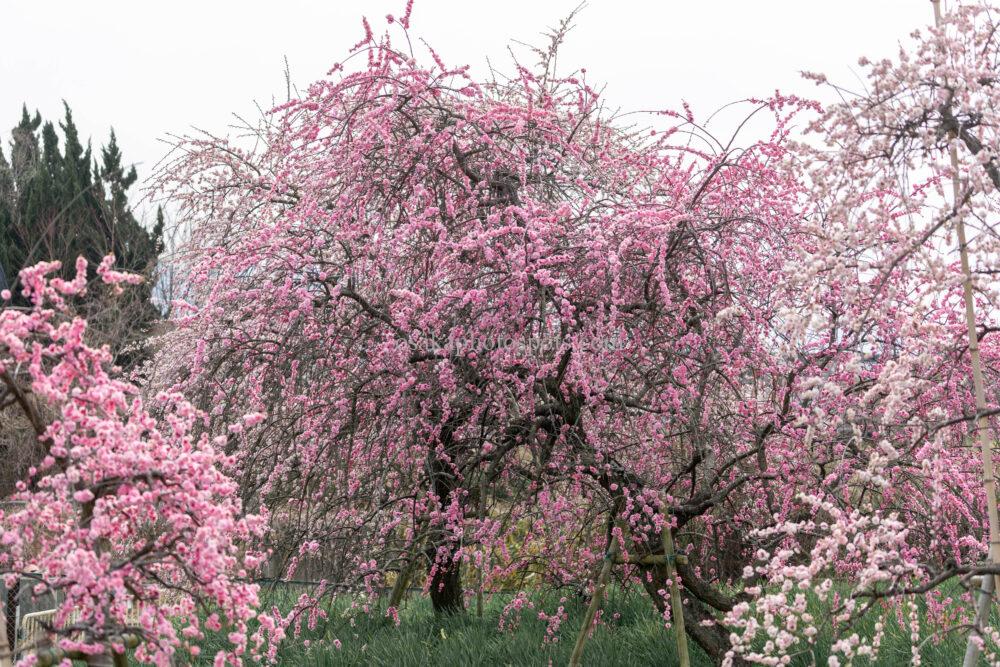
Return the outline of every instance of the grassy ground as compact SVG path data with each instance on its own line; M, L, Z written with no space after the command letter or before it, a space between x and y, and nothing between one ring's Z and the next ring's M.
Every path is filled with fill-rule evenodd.
M462 616L436 618L427 599L415 596L401 613L399 626L381 617L350 613L345 600L334 604L326 621L320 621L315 630L304 630L300 637L286 640L280 650L280 665L318 667L366 665L401 667L439 665L449 667L482 666L567 665L585 608L582 600L571 598L562 603L569 615L554 638L546 636L547 623L537 617L540 610L552 615L560 604L560 597L551 595L533 598L534 609L524 609L516 630L500 631L501 610L511 597L498 595L487 602L483 619L477 618L473 610ZM601 624L586 645L583 664L607 666L678 665L674 638L640 592L614 589L605 603ZM898 625L892 612L885 617L887 634L879 654L878 665L909 665L911 653L909 630ZM966 640L959 633L926 642L921 651L923 665L960 665ZM801 654L791 665L826 665L830 642L827 628L823 627L814 654ZM691 656L693 665L712 665L711 661L692 643ZM870 636L876 619L872 615L856 629L863 636ZM203 656L209 660L217 648L212 640L206 640ZM935 629L925 626L920 634L928 637ZM817 618L823 618L823 609L815 608ZM870 664L856 660L855 665Z
M569 616L554 637L546 639L546 622L538 618L539 610L553 615L559 606L559 598L534 599L535 608L523 610L517 629L503 632L498 628L502 608L509 598L497 596L486 604L483 619L477 618L474 612L464 616L435 618L427 599L417 598L404 610L398 627L393 623L359 619L355 626L331 624L328 633L341 641L342 649L332 648L328 642L292 645L282 652L282 664L316 666L381 665L404 666L445 665L452 666L567 665L585 609L581 600L567 600L564 604ZM602 623L586 645L585 664L617 666L677 664L673 634L664 629L661 620L638 594L627 595L620 591L611 596L602 614ZM709 661L699 654L696 664L709 665Z

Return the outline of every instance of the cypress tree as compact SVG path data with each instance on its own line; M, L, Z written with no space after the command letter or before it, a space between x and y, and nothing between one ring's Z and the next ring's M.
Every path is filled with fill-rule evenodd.
M128 191L138 180L134 166L125 164L114 130L97 157L88 142L82 140L69 106L64 103L64 117L57 126L22 107L21 121L10 132L10 160L0 151L0 276L16 293L16 275L22 267L44 260L61 260L63 277L74 276L77 256L87 258L93 279L96 266L108 252L116 255L116 267L150 277L139 289L131 290L110 309L83 302L80 309L89 316L96 335L104 335L123 366L141 360L141 343L158 313L151 301L153 272L162 249L163 213L159 211L154 229L147 229L135 216L128 201ZM87 299L98 299L97 292ZM22 305L16 296L13 304Z

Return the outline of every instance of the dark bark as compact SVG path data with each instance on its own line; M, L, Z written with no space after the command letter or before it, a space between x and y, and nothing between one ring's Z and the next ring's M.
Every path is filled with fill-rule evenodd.
M429 590L434 612L438 614L452 614L464 612L464 600L461 582L460 564L454 560L455 540L449 532L443 528L432 534L427 549L430 581ZM430 450L428 465L431 475L431 485L442 509L451 505L453 496L459 485L454 465L439 454L437 450ZM446 456L454 457L455 453L454 431L455 425L452 421L443 427L440 438L441 446ZM439 554L443 551L448 552L444 558Z
M461 574L459 564L450 559L446 564L438 562L430 583L430 596L435 614L455 614L464 612L464 600L461 582Z

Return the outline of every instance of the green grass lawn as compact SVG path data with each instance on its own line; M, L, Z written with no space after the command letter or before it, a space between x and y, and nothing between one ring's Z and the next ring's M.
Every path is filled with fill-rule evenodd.
M559 606L559 597L548 596L534 600L535 609L524 609L517 630L502 632L498 627L502 609L510 596L496 596L485 605L484 616L480 619L474 613L458 616L436 618L425 598L413 599L402 613L398 628L394 623L359 619L354 626L334 622L328 627L327 636L339 638L343 646L338 650L327 641L313 642L307 648L299 641L282 651L282 665L391 665L396 666L447 665L455 667L469 665L564 665L568 662L585 609L582 600L567 600L564 604L569 616L553 639L546 640L546 622L538 618L539 609L553 615ZM636 593L629 595L619 591L610 598L602 615L603 622L588 642L585 653L585 664L614 666L677 664L673 634L664 629L662 621L652 610L648 602ZM711 664L702 655L696 664Z
M483 618L476 618L473 601L468 614L436 618L426 598L415 594L400 613L400 625L382 617L351 613L348 600L339 599L330 606L328 619L319 622L316 628L285 640L279 653L281 665L323 666L380 665L396 667L434 665L449 667L523 665L567 665L585 608L584 601L571 596L563 603L568 614L554 638L546 641L546 622L538 617L539 610L552 615L561 603L558 595L547 594L533 597L534 609L524 609L516 630L502 631L498 628L502 610L511 597L498 595L487 601ZM666 630L645 596L637 590L612 589L602 611L602 622L585 647L584 664L605 666L678 665L673 632ZM887 632L877 661L878 665L910 665L909 629L899 627L892 612L885 619ZM924 665L960 665L966 640L962 634L952 634L925 644L920 652ZM800 654L792 665L826 665L830 642L828 627L824 627L814 648L815 654ZM211 638L205 641L203 659L193 664L209 664L218 646ZM711 661L690 641L692 665L712 665ZM863 636L869 636L876 621L872 614L856 630ZM924 638L938 629L924 626L921 631ZM292 599L291 595L272 596L280 607L282 598ZM814 609L818 619L824 617L822 608ZM855 665L871 664L865 661L855 661Z

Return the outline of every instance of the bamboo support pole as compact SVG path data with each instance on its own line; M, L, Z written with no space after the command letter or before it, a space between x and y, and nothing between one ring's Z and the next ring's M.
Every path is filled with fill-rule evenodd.
M664 501L662 510L664 521L664 525L661 535L664 551L664 558L667 571L667 575L671 582L670 589L671 611L680 667L690 667L690 663L679 581L674 562L680 560L675 554L668 504Z
M676 555L670 524L668 505L663 503L664 528L661 533L661 539L664 552L663 556L651 555L631 560L618 556L621 550L619 542L612 531L609 546L596 582L595 589L589 604L569 662L570 667L580 667L585 644L588 638L598 611L602 603L611 571L615 564L648 565L665 564L670 585L671 613L673 619L678 656L680 667L690 667L690 662L680 589L679 579L674 563L687 563L686 555Z
M991 564L1000 565L1000 519L998 515L992 443L989 433L989 420L983 415L986 410L985 388L977 334L973 283L965 225L962 216L956 216L955 227L958 240L961 268L963 276L963 289L968 343L973 380L976 412L978 416L976 422L976 434L979 442L983 467L983 481L986 493L989 531L989 557ZM974 667L978 663L979 647L975 636L989 616L990 602L996 587L995 577L984 577L977 606L976 622L970 634L963 663L964 667ZM952 172L953 206L958 207L962 198L959 170L960 163L957 149L953 144L950 149ZM942 19L940 0L932 0L936 25L940 26Z
M483 597L484 571L486 567L485 553L483 553L483 560L479 565L477 583L476 609L477 617L482 619L483 615ZM484 473L480 478L479 501L479 510L480 530L482 530L486 516L486 492L487 488L486 481L486 476Z
M403 568L399 571L390 596L388 607L395 608L398 612L414 570L419 562L419 552L411 555Z
M603 561L593 594L587 609L584 620L577 637L569 663L570 667L579 667L585 644L588 638L598 610L602 602L610 573L619 551L619 543L612 530L607 552Z

